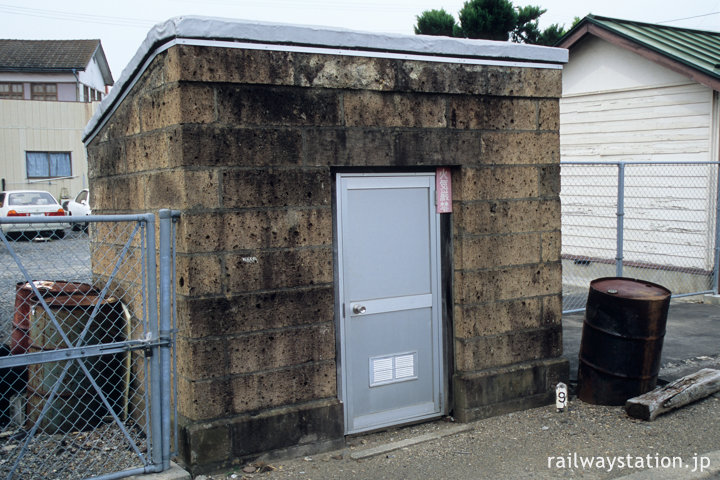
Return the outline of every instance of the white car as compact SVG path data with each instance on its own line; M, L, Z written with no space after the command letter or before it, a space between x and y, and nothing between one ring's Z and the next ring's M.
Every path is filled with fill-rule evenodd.
M65 217L66 213L62 207L50 193L45 191L16 190L0 192L0 217L12 218L17 217ZM46 237L63 238L65 234L65 229L70 227L70 223L1 223L0 228L4 233L22 236L28 238L33 238L37 236Z
M91 215L92 211L89 202L89 189L83 189L76 197L75 199L63 203L63 208L67 211L69 216L82 216ZM80 224L82 223L73 223L73 230L81 230L79 229L87 230L88 223Z

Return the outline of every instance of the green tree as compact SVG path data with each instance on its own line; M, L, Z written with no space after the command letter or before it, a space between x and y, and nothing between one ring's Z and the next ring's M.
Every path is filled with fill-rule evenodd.
M438 10L433 10L425 11L420 15L416 17L417 23L414 29L415 33L419 34L445 36L453 36L454 31L457 26L454 17L443 9Z
M517 13L509 0L467 0L459 12L460 28L463 37L477 39L487 39L504 41L508 40L510 32L514 29L517 23Z
M511 33L511 37L514 42L536 44L541 35L539 28L538 21L539 17L547 11L537 6L526 6L524 7L517 7L517 21Z
M559 39L563 37L567 32L564 28L565 27L558 24L552 24L543 31L540 35L535 43L540 45L551 46L555 45Z
M467 0L459 13L459 25L453 17L443 9L426 11L416 17L417 21L415 28L415 34L440 35L478 39L485 39L505 41L509 39L513 42L546 45L552 45L566 33L564 26L554 24L541 31L538 22L540 17L547 11L537 6L515 7L510 0ZM574 25L580 20L577 16Z
M542 32L536 43L540 45L553 46L565 35L580 22L581 22L583 18L575 16L572 24L569 29L565 29L564 25L552 24Z

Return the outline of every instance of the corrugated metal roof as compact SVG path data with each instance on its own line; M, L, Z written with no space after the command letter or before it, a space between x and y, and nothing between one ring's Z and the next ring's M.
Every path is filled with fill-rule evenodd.
M84 70L91 60L93 55L100 45L100 40L8 40L0 39L0 71L61 71Z
M720 79L720 32L697 30L590 15L588 15L555 45L569 47L573 42L568 45L568 40L573 38L574 34L589 24L594 25L667 57L686 66L713 77Z

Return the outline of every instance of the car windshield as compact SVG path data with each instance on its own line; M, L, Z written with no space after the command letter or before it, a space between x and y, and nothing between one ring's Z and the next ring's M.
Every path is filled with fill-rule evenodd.
M48 192L19 192L17 193L12 193L8 194L7 203L11 206L20 206L43 205L51 205L56 203L53 197Z
M89 192L84 190L78 194L75 200L78 203L82 203L82 202L87 200L88 193Z

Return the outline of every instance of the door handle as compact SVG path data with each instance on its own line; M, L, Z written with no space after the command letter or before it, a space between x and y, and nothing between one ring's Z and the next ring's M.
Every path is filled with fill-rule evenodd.
M364 314L366 311L366 307L363 305L356 304L352 306L352 312L357 315L360 314Z

